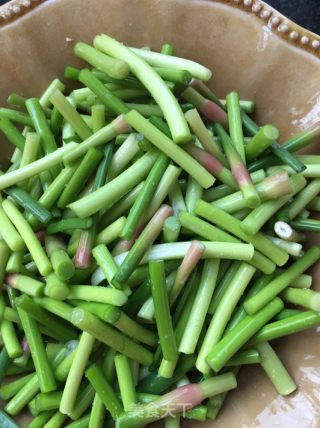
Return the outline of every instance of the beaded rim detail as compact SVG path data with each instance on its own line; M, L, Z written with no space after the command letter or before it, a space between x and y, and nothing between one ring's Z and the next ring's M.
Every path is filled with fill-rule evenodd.
M0 7L0 26L11 22L17 19L28 12L35 7L40 3L44 2L44 0L12 0L7 3L1 6Z
M240 9L246 12L254 15L266 25L278 36L285 40L289 43L308 51L320 57L320 36L296 24L288 19L270 6L265 3L261 0L208 0L226 4ZM25 14L45 1L46 0L12 0L0 7L0 25L4 25L8 23L12 22Z
M263 21L263 24L268 26L272 32L276 34L289 43L294 45L299 48L306 50L320 57L320 36L302 27L290 20L263 1L259 0L214 0L222 3L226 3L232 6L253 14L258 18Z

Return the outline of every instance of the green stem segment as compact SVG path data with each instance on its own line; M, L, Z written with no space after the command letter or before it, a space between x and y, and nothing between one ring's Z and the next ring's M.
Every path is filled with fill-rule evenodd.
M92 385L94 389L99 396L102 401L114 420L115 420L121 415L122 411L122 405L114 391L113 391L112 387L106 379L101 369L97 364L92 364L86 371L86 376Z
M312 311L306 311L287 317L283 319L266 324L256 335L255 334L247 345L254 346L259 343L276 339L285 336L292 334L320 325L320 315Z
M245 242L249 242L258 250L275 263L280 266L284 265L288 260L289 256L286 252L278 247L262 234L258 233L254 235L249 235L241 230L241 221L219 209L201 200L198 204L195 211L197 214L233 234Z
M78 392L84 371L93 348L95 340L89 333L83 332L81 336L80 341L78 346L65 384L59 408L60 412L67 415L70 415L74 408Z
M250 141L245 147L245 152L247 160L250 161L256 158L266 150L273 142L279 138L279 133L278 129L271 125L266 125L261 127L257 133Z
M176 242L178 239L180 232L181 228L181 224L178 218L174 216L169 216L165 221L163 227L163 241L168 243L171 242Z
M292 190L290 193L277 199L267 201L261 204L261 205L250 212L241 223L241 227L244 231L250 235L256 234L271 217L276 214L279 209L283 206L296 194L303 189L306 183L305 178L301 175L296 174L290 177L290 183Z
M106 107L112 111L117 114L123 114L128 113L129 109L123 101L115 95L115 93L110 91L92 72L87 69L83 69L79 74L79 80L89 88L100 100Z
M134 53L146 61L146 62L155 67L163 67L171 69L180 70L187 70L194 77L196 77L202 80L209 80L212 74L209 69L193 61L171 55L150 51L150 50L134 48L130 48Z
M251 266L243 262L239 267L235 275L232 279L218 306L213 316L199 352L196 364L197 368L203 373L209 373L209 367L206 362L206 358L210 350L218 343L222 336L228 322L241 296L255 273L255 269Z
M320 191L320 179L314 179L302 190L291 203L283 208L277 215L278 219L289 221L287 220L292 220L297 217L310 202L317 196Z
M149 271L151 283L151 287L154 304L156 322L162 351L164 358L168 361L174 361L177 357L178 353L171 319L170 310L165 277L164 262L161 261L157 262L151 262L149 265Z
M48 359L43 342L39 328L36 321L30 317L27 313L22 310L17 308L19 316L25 335L27 339L37 375L41 392L48 392L56 390L56 382L53 374L52 367Z
M214 178L211 174L179 146L174 144L168 137L137 112L133 110L125 115L125 117L127 122L135 129L146 137L149 141L170 158L180 166L194 178L197 180L202 187L207 188L213 184Z
M168 405L170 405L170 413L173 414L184 412L194 407L203 401L204 399L235 388L237 383L234 375L230 372L222 375L213 377L198 384L188 384L174 390L166 394L147 404L139 406L135 411L121 414L117 421L117 426L120 428L128 428L143 424L147 424L163 418L167 416L168 409Z
M107 209L111 207L147 176L154 162L157 157L157 153L152 151L147 153L144 155L132 165L111 181L95 191L75 202L70 204L69 208L74 211L77 216L84 218L97 212L102 209Z
M53 337L56 337L59 341L65 342L74 339L76 336L76 331L70 326L66 324L60 319L53 316L49 313L36 304L31 298L26 295L20 295L16 300L16 304L18 308L20 308L27 313L30 317L34 318L37 322L44 326L50 331L52 331Z
M126 356L118 354L114 357L114 361L117 375L120 392L123 405L125 411L129 411L137 400L136 395L130 362L130 361Z
M279 358L268 342L264 342L255 346L258 351L261 359L261 365L269 377L275 388L279 394L285 396L290 394L295 391L297 387L295 383L289 374Z
M131 239L135 230L155 191L165 171L168 166L169 162L168 158L164 155L160 154L154 165L150 171L141 191L138 196L133 205L130 211L125 224L122 231L121 236L124 239Z
M247 170L238 153L234 147L229 136L224 129L220 124L215 124L214 129L220 138L229 163L233 174L246 202L248 207L253 208L257 207L260 203L260 199L255 187L252 182L250 175Z
M198 291L193 303L189 318L184 331L179 347L179 351L188 354L194 353L196 347L203 327L210 303L215 287L220 264L220 259L214 260L207 259L204 264L201 278Z
M104 421L105 417L105 407L103 402L98 394L96 392L95 397L92 406L88 428L103 428Z
M244 165L246 164L246 156L244 144L244 140L242 127L241 114L239 95L235 92L230 92L226 97L226 101L228 120L231 140L235 148L239 154Z
M19 205L36 218L42 223L47 224L52 217L52 213L44 207L35 199L28 193L22 189L17 186L15 186L5 189L5 192Z
M283 309L283 303L278 297L269 303L254 315L248 315L231 331L224 336L213 348L206 359L212 369L217 372L221 370L227 362L257 331L265 325L267 321L271 319L279 312Z
M32 120L35 130L39 134L43 150L46 155L56 151L57 147L56 141L47 121L45 114L39 101L37 98L31 98L26 101L26 107ZM58 166L55 166L53 170L55 176L59 171Z
M125 133L130 131L130 129L127 124L126 124L122 115L120 115L110 123L105 126L88 138L76 146L76 149L71 150L63 156L63 161L67 164L72 164L76 160L85 155L88 150L92 147L100 146L107 143L115 138L118 134ZM72 143L69 143L65 146L67 147Z
M54 271L57 276L60 280L65 281L69 280L75 274L75 269L74 265L66 251L65 243L59 238L54 236L46 235L45 242L46 250L49 256Z
M79 57L86 61L94 67L102 71L111 77L115 79L125 79L129 73L129 67L125 61L115 59L107 55L100 52L94 48L87 44L80 42L75 45L74 50L75 54Z
M296 261L288 268L281 274L267 285L264 289L259 292L256 296L252 297L244 303L245 310L250 314L253 314L262 308L282 291L286 289L291 283L295 279L316 262L320 257L320 246L313 246L300 258Z
M310 232L314 232L319 233L320 231L320 222L319 220L311 219L297 219L290 222L291 226L300 231Z
M123 45L110 37L103 35L94 37L94 46L101 51L119 59L126 61L129 65L130 69L147 89L163 111L169 125L173 138L176 143L182 143L188 141L190 138L190 133L182 111L177 101L174 96L156 72L144 61Z
M273 175L269 176L255 186L261 201L271 200L277 199L283 196L290 195L292 194L292 187L291 185L292 181L296 182L297 180L295 179L290 181L290 179L286 171L280 171ZM238 191L216 199L212 203L213 205L229 213L234 213L243 209L246 208L246 203L241 192Z
M62 193L57 203L59 208L65 208L69 204L75 200L80 191L84 186L86 182L92 173L96 168L103 156L103 153L99 150L93 147L87 151L80 164Z
M127 255L125 259L122 263L112 281L112 283L119 288L123 286L142 259L144 255L149 248L157 237L161 232L164 222L172 213L172 209L168 205L163 205L158 211L152 218L140 235Z
M212 137L207 129L198 112L197 109L190 109L185 114L186 119L192 130L195 134L199 140L201 144L205 150L216 158L226 167L226 159L219 146Z
M210 100L204 97L192 87L189 86L182 92L181 96L196 107L206 118L213 122L220 123L224 126L228 125L227 124L227 116L224 110L216 104Z
M320 312L320 293L309 289L289 287L281 293L281 298L286 302L295 305L301 306L316 312Z
M153 359L152 353L145 348L130 339L126 336L120 333L85 310L80 308L75 308L71 314L71 321L74 325L90 334L103 343L111 347L119 352L140 363L147 366L151 364Z
M64 156L65 156L69 153L74 152L76 147L79 146L75 143L70 143L41 158L17 170L14 170L0 176L0 190L4 189L27 179L35 176L61 163Z
M51 95L50 100L52 103L64 118L72 127L74 131L78 134L81 139L84 140L90 137L92 133L90 129L76 109L68 100L62 93L61 91L57 90Z
M193 240L191 243L178 269L172 288L170 292L170 305L174 304L191 274L199 262L200 259L203 255L205 248L201 242Z
M28 223L22 214L10 200L6 199L3 203L3 207L6 213L13 221L16 228L20 234L29 250L34 261L41 275L46 276L52 271L52 267L50 262L46 254L36 236Z
M18 130L12 123L10 120L4 117L0 117L0 131L2 131L9 141L15 145L17 149L18 149L22 152L23 152L25 144L25 139L23 136Z
M12 251L20 251L25 248L25 244L22 238L15 228L10 220L9 216L8 216L3 208L2 203L2 199L0 196L0 231L2 238L8 246Z
M222 163L212 155L206 152L193 144L189 143L189 144L184 145L185 150L196 160L208 171L214 176L218 178L220 181L234 189L237 189L237 184L232 174L229 169L225 168Z

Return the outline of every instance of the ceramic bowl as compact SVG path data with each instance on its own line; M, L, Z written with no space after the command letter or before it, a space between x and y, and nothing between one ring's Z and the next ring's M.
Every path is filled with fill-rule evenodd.
M296 25L260 0L89 0L52 0L47 2L24 0L14 0L0 10L0 103L4 104L9 93L15 91L25 96L38 95L57 74L61 78L65 64L78 64L73 54L74 43L79 40L90 42L95 34L105 32L130 45L139 46L147 45L156 50L165 42L173 43L177 55L198 61L213 70L213 77L209 84L219 96L224 97L227 92L236 89L243 98L251 99L256 102L256 119L261 123L273 123L281 130L281 138L285 139L300 130L308 128L320 120L320 37ZM289 337L274 344L289 371L298 385L298 391L287 398L279 397L260 367L248 367L241 371L238 389L230 394L221 413L216 421L203 423L187 422L188 427L243 428L263 427L320 428L320 360L319 331L311 330ZM1 161L8 157L10 149L3 142L0 147ZM314 285L319 288L319 273L314 272Z

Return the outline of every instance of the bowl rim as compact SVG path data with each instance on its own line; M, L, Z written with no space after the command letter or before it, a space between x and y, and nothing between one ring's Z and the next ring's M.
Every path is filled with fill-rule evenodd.
M208 2L225 4L231 7L236 8L256 17L260 21L263 26L267 25L274 35L285 40L290 44L302 50L307 51L320 58L320 35L317 34L297 24L263 1L261 0L204 0ZM0 7L0 29L24 16L34 9L44 4L47 0L11 0ZM200 1L198 0L191 0L194 2Z

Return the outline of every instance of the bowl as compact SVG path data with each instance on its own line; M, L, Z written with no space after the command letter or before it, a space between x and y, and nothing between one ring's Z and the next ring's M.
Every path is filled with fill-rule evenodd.
M25 96L38 95L56 75L62 77L65 64L77 65L78 61L73 54L74 43L80 40L90 42L95 34L104 32L132 46L148 46L156 50L165 42L172 43L178 55L195 60L209 67L214 72L210 85L219 96L224 97L226 93L234 89L245 99L252 99L256 104L256 120L260 123L273 123L280 129L282 140L319 122L320 114L320 37L298 26L261 1L257 0L95 0L52 0L48 1L12 0L7 6L0 8L0 56L1 60L0 81L0 105L6 104L7 95L14 91ZM237 428L246 427L316 428L320 426L320 364L319 329L297 334L274 343L276 349L298 386L298 391L286 398L278 396L259 366L247 367L241 371L238 389L230 394L217 420L204 423L186 422L186 426L193 427ZM1 162L9 157L10 149L2 140L1 147ZM314 272L314 286L320 288L320 271L316 268Z

